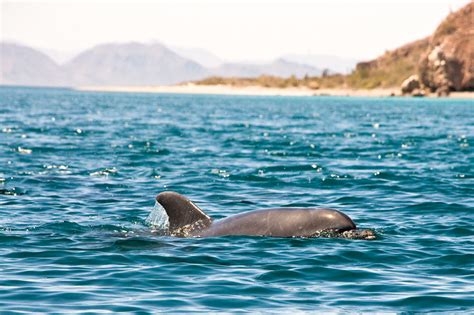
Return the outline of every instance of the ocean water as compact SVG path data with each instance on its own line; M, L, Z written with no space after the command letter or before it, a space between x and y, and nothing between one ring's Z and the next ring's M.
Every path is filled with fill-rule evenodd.
M325 311L342 312L389 311L474 312L474 105L472 100L440 99L323 97L260 97L196 95L166 95L78 92L65 89L2 88L0 92L0 310L24 312L202 312ZM351 216L359 227L374 229L378 238L372 241L331 238L275 238L253 237L175 238L153 234L144 221L154 205L154 197L163 190L174 190L187 196L215 219L250 210L272 207L333 207Z

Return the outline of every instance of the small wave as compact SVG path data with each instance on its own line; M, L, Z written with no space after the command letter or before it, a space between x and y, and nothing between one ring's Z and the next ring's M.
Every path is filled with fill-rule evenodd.
M106 177L117 174L118 172L118 170L114 167L110 168L106 168L101 170L95 171L89 174L90 176L97 177Z
M293 270L288 270L284 269L282 270L274 270L266 272L256 277L257 280L261 281L274 283L275 282L286 282L297 279L301 278L303 274L302 272Z
M213 174L223 178L227 178L231 175L230 174L228 171L219 169L212 169L211 172L211 174Z
M50 232L74 234L75 233L81 233L89 230L89 228L80 224L75 222L65 221L59 221L61 222L56 222L46 223L34 228L33 230L39 232Z
M32 154L33 150L32 152L32 149L22 148L24 147L18 147L16 150L18 153L27 155Z
M427 295L422 295L406 297L387 302L385 304L393 306L400 307L407 310L428 310L431 312L456 312L465 311L471 308L474 301L472 298L457 298L447 297L442 295L430 294L425 294Z
M137 237L130 237L126 238L118 239L114 241L112 246L117 249L126 251L133 250L141 250L139 251L154 249L158 250L160 248L164 248L172 246L166 239L160 239L155 237L151 238L140 237L136 236Z
M466 212L471 213L472 209L469 207L461 204L455 203L451 203L432 201L425 201L427 202L422 202L412 205L406 207L399 210L401 210L413 213L427 212L432 213L455 213Z
M26 194L26 192L20 188L16 187L14 187L10 189L0 189L0 195L18 196L20 196Z

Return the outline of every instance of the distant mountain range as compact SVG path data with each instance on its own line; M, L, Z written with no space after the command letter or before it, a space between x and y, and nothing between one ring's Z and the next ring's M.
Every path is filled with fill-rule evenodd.
M271 75L283 77L295 76L302 77L306 75L317 76L322 73L323 68L303 63L304 59L291 56L263 64L253 63L226 63L216 56L204 50L179 48L170 49L159 43L148 44L138 43L119 43L98 45L79 54L65 63L59 64L46 54L37 49L15 43L1 42L0 47L0 84L9 85L56 86L107 86L116 85L131 86L154 85L166 85L195 80L203 79L210 76L241 77L253 77L261 75Z
M322 71L321 69L311 66L288 61L283 59L278 59L270 63L264 64L236 63L225 63L217 67L210 69L212 74L223 77L256 77L262 75L269 75L281 77L289 77L293 75L300 78L304 77L306 75L313 76L317 76L321 75Z
M169 48L179 55L186 58L196 62L200 64L205 67L211 68L219 66L225 62L222 59L208 51L203 49L197 48L193 48L179 47L173 46Z
M65 71L49 57L43 53L32 48L15 44L0 43L0 84L30 85L35 86L41 85L52 86L68 85L64 83L69 81Z
M176 83L185 80L195 80L209 75L208 70L206 68L195 62L178 55L161 44L154 44L146 45L138 43L127 43L125 44L106 44L97 46L80 54L65 64L62 68L71 75L73 85L160 85Z

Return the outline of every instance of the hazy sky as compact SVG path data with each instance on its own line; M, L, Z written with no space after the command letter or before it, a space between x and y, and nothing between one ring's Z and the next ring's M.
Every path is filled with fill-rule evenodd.
M185 1L180 0L166 1L157 0L153 1L98 1L13 1L1 0L1 17L0 40L12 40L37 47L76 53L99 43L110 42L139 41L144 42L159 41L169 45L204 48L227 60L242 60L271 59L286 53L298 53L329 54L360 59L373 58L387 50L431 34L440 21L452 10L456 10L470 0L371 0L359 1L355 0L271 1L258 0L220 1L203 0Z

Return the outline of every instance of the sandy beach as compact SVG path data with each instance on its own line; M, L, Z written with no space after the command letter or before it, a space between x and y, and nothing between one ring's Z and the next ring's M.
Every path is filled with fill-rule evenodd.
M341 89L320 89L316 90L305 88L267 88L259 86L253 86L241 87L225 85L198 85L191 83L186 84L166 86L88 86L76 87L75 90L86 91L115 92L148 93L166 93L189 94L205 94L228 95L268 96L360 96L373 97L396 96L400 96L400 90L395 88L391 89L373 89L369 90ZM452 92L449 97L456 98L474 98L474 92ZM426 95L429 97L436 97L436 95Z

